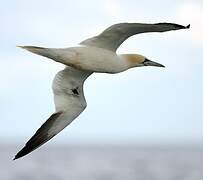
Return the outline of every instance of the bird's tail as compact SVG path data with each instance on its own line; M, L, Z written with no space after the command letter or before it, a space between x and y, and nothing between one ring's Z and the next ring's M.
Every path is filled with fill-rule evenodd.
M25 49L33 53L46 57L52 59L56 61L58 61L59 56L58 55L58 50L53 48L35 47L37 46L16 46L24 49Z
M76 53L74 51L68 50L68 48L61 49L55 48L48 48L32 46L16 46L25 49L33 53L49 58L57 62L59 62L65 65L72 66L74 67L74 61Z
M34 53L39 54L37 53L43 50L43 51L48 48L34 46L16 46L22 48Z

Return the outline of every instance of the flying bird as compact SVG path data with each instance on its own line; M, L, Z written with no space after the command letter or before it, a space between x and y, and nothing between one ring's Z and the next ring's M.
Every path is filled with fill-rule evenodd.
M132 23L118 23L120 24L115 24L104 30L101 34L83 41L76 47L64 48L49 48L30 46L18 46L36 54L49 58L66 66L65 69L57 73L53 81L52 87L54 95L55 109L55 113L50 116L46 122L42 125L25 145L17 154L14 159L15 160L28 154L48 141L61 131L83 112L87 105L84 95L83 89L83 85L86 79L94 72L101 73L119 73L134 67L151 66L164 67L163 65L153 61L142 55L136 54L117 54L116 50L125 40L134 35L142 33L155 32L161 32L184 29L188 29L191 25L185 26L172 23L158 23L154 24Z

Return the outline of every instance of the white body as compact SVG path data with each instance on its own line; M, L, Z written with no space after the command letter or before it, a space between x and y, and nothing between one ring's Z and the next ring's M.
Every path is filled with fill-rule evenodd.
M40 54L55 60L56 61L62 63L66 65L71 66L77 69L89 71L93 72L112 73L116 73L124 71L128 69L129 69L129 65L122 57L117 55L115 52L107 50L101 48L84 46L80 46L78 47L74 47L62 49L47 49L47 54ZM46 51L45 49L44 52Z

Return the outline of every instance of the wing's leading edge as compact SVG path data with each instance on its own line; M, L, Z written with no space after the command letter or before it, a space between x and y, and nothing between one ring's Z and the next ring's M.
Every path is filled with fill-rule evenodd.
M172 23L160 23L152 24L134 23L119 23L121 24L116 24L111 26L105 30L100 34L97 36L88 39L83 41L79 44L82 44L80 45L93 46L113 51L116 51L119 46L128 38L134 35L142 33L153 32L164 32L174 30L184 29L188 29L191 25L185 26L181 25Z

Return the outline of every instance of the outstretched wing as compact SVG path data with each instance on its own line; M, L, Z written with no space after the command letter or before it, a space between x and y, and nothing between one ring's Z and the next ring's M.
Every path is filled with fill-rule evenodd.
M149 24L135 23L119 23L121 24L116 24L111 26L105 30L99 35L81 42L80 44L82 45L93 46L113 51L116 51L117 49L125 40L131 36L141 33L154 32L162 32L169 31L173 30L186 29L190 27L190 25L186 26L178 25L180 24L166 23Z
M64 70L59 72L55 77L53 84L54 99L56 108L56 112L49 117L48 119L36 132L26 144L22 150L18 152L14 159L17 159L21 157L26 155L39 147L48 141L61 131L73 121L86 107L86 102L83 91L83 84L86 79L91 73L89 72L80 71L70 67L66 67Z

